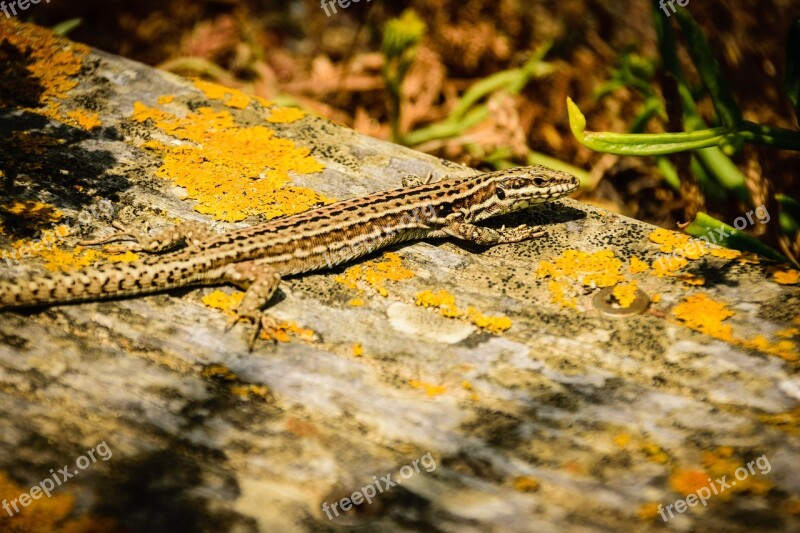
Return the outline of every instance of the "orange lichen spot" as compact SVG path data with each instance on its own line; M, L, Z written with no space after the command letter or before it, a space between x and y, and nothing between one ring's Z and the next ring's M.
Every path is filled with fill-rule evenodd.
M232 108L243 109L249 105L250 101L250 97L241 91L214 83L199 79L194 79L194 85L204 93L209 99L221 101L225 105Z
M365 305L365 303L363 299L359 298L355 298L348 301L348 305L355 307L360 307L364 305Z
M229 314L234 315L233 311L241 302L245 293L240 291L235 292L232 294L228 294L218 289L217 289L202 298L202 301L206 306L228 312Z
M651 461L655 463L661 464L665 464L669 460L669 456L667 454L658 444L651 442L646 442L641 445L641 450L647 457Z
M121 531L115 521L109 518L99 518L84 514L72 519L67 518L73 513L75 498L63 487L57 487L51 492L49 497L39 489L36 500L31 497L31 485L18 485L4 472L0 472L0 501L7 502L18 499L21 494L26 494L30 499L27 508L17 503L18 513L14 513L14 508L9 504L8 511L4 510L0 514L0 531L12 533L49 533L54 531L74 533L90 533L104 531ZM10 511L13 516L9 516Z
M363 346L359 343L355 343L357 344L354 344L352 349L352 353L354 357L360 357L364 355L364 351Z
M182 117L136 102L132 119L139 122L151 120L158 129L174 137L189 142L178 144L149 141L144 147L160 151L163 155L163 163L156 174L161 177L170 179L186 190L187 197L196 200L195 210L229 222L242 220L249 216L260 214L270 218L298 213L330 200L308 188L287 185L291 179L289 173L304 174L318 172L325 167L311 157L309 149L297 146L293 141L276 137L273 131L263 126L237 127L230 112L203 107Z
M158 97L157 101L158 103L163 105L168 104L173 102L175 97L172 95L163 95Z
M635 256L631 258L631 263L629 268L629 272L634 274L644 272L650 269L650 265L645 261L641 260Z
M690 273L686 273L677 276L678 280L679 279L688 285L695 286L701 286L705 285L706 281L704 277L695 275Z
M694 493L699 489L703 487L710 487L709 476L706 471L697 469L676 469L669 478L669 484L674 491L685 496Z
M800 435L800 407L795 407L794 409L781 413L768 413L761 415L758 417L763 423L786 432L793 435Z
M790 496L786 501L781 504L781 509L788 514L793 515L800 516L800 497Z
M287 343L291 341L292 338L296 338L304 340L311 340L314 336L314 330L299 327L294 321L285 321L278 324L276 330L271 334L265 331L261 331L261 338L268 340L275 340L279 342Z
M625 432L616 434L613 439L615 445L621 448L627 447L631 440L631 436Z
M401 257L394 252L386 252L381 259L371 260L348 268L343 274L335 276L334 280L350 288L363 292L363 287L368 286L384 297L388 296L388 291L384 285L386 281L398 281L410 278L414 276L413 272L402 266Z
M682 324L708 335L723 340L729 341L733 340L731 326L722 322L736 313L727 308L727 304L714 301L705 292L685 297L683 302L675 307L672 312Z
M641 505L637 508L637 517L642 520L648 521L653 519L659 515L659 507L664 505L658 502L648 502Z
M416 380L410 380L409 383L410 386L416 389L425 391L428 397L434 397L445 393L447 389L446 386L434 384Z
M89 131L101 127L102 123L97 112L95 113L83 110L74 110L66 113L66 116L70 118L74 123L83 129Z
M538 491L540 487L540 482L536 479L532 477L528 476L519 476L514 478L513 485L515 490L519 492L529 492L533 493Z
M266 119L272 123L291 123L305 117L306 113L297 108L285 107L272 109Z
M201 373L202 377L219 381L225 381L229 382L236 381L239 379L237 375L230 370L230 369L223 365L213 363L206 366Z
M773 278L775 281L777 283L785 285L792 285L800 283L800 271L792 269L786 269L784 270L776 270L773 274Z
M795 327L791 327L783 330L778 331L774 334L778 337L785 338L792 338L796 336L800 335L800 328Z
M657 293L653 295L652 296L651 301L654 303L658 303L661 301L662 297L662 295L658 293Z
M740 459L735 457L730 447L720 447L712 451L704 452L702 460L703 465L709 477L715 480L724 476L737 482L725 491L731 493L748 491L757 494L765 494L771 490L774 485L765 475L772 469L765 455L746 464Z
M724 248L715 248L710 251L712 256L725 259L739 259L742 255L741 251Z
M636 298L637 291L638 289L636 280L628 283L616 285L612 291L612 295L622 308L626 308L630 306Z
M251 384L234 384L236 385L231 385L229 389L231 393L239 397L244 400L254 399L258 399L266 401L269 400L269 392L267 387L263 385Z

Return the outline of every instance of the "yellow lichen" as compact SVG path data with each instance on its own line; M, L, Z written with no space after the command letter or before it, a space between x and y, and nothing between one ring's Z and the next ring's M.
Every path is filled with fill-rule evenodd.
M418 293L415 301L418 306L438 309L441 315L450 318L465 318L478 327L495 334L499 334L511 328L513 324L510 318L503 316L489 316L484 314L472 306L468 306L466 310L462 311L456 305L455 296L444 290L440 290L435 293L429 290Z
M587 287L609 287L625 280L620 271L623 263L614 254L613 250L602 250L592 253L574 250L567 250L553 261L541 261L535 273L539 279L552 278L548 285L552 301L559 304L564 308L577 308L577 291L571 284L576 282ZM572 296L566 296L568 291Z
M237 127L230 112L203 107L182 117L136 102L134 106L133 119L138 122L153 121L153 125L168 135L188 142L179 144L151 141L145 144L146 148L157 150L163 154L163 162L156 175L169 179L185 189L188 197L196 201L195 210L223 221L239 221L251 215L261 214L269 218L298 213L330 200L310 189L288 185L291 179L289 172L304 174L318 172L325 167L310 156L307 148L299 147L291 140L274 137L273 131L263 126Z
M410 278L414 276L413 272L403 267L400 256L392 252L386 252L381 259L371 260L348 268L343 274L335 276L334 280L350 288L363 292L363 285L370 287L384 297L388 296L388 291L384 285L386 281L398 281Z
M222 310L233 314L233 310L240 304L242 299L244 296L244 292L237 291L232 294L228 294L218 289L217 289L202 298L202 302L209 307Z
M220 101L226 106L237 109L244 109L249 105L251 98L247 95L239 90L227 87L211 82L199 79L194 79L194 85L204 93L207 98Z
M553 280L548 281L548 289L551 294L551 302L561 305L562 308L567 308L576 309L578 301L577 297L566 297L566 291L570 288L567 284Z
M665 464L669 460L669 456L667 454L658 444L651 442L644 442L641 446L641 451L646 455L648 460L655 463L661 464Z
M528 476L519 476L514 479L513 484L515 490L519 492L536 492L539 490L540 484L538 480L532 477Z
M625 448L629 444L631 440L631 436L626 433L620 433L615 435L613 440L616 445L621 448Z
M659 502L648 502L640 505L637 509L637 516L642 520L648 521L654 518L659 515L659 508L663 505Z
M172 95L163 95L158 97L157 102L160 104L164 105L173 102L175 97Z
M267 116L267 121L274 123L290 123L303 118L306 114L302 111L296 108L284 107L272 109L269 116Z
M636 280L631 282L615 286L612 292L612 295L623 309L630 306L636 298L638 288Z
M614 254L613 250L602 250L592 253L574 250L567 250L553 262L542 261L537 270L538 278L554 277L566 277L576 281L587 287L610 287L625 279L619 274L623 263Z
M66 113L66 116L73 120L72 121L83 129L89 131L100 127L102 124L98 114L83 110L74 110Z
M685 298L683 302L676 306L672 311L680 324L723 341L783 358L789 361L797 361L800 357L796 344L788 340L781 340L773 343L763 335L757 335L751 339L739 338L733 335L731 325L722 322L736 314L729 309L726 304L714 301L707 295L702 292Z
M734 315L734 312L728 309L726 304L713 301L707 294L699 293L685 298L683 302L675 307L672 312L684 325L701 332L719 339L729 341L733 340L731 326L721 322Z
M260 399L265 401L269 399L269 392L267 387L263 385L249 384L234 384L236 385L231 385L229 389L231 393L239 397L244 400L251 399Z
M708 245L702 240L696 239L684 234L659 228L648 235L649 239L656 244L660 244L659 251L666 253L675 254L692 260L700 258L708 252Z
M769 413L760 415L759 419L764 423L793 435L800 435L800 407L796 407L793 409L785 412L777 413Z
M773 488L771 481L765 476L767 468L762 468L761 464L751 461L747 466L744 461L734 456L733 450L729 447L720 447L714 450L703 453L702 464L709 478L718 479L724 476L730 479L735 479L736 483L727 488L725 492L720 494L729 496L734 493L747 491L756 494L765 494ZM767 463L762 466L767 467Z
M0 18L0 42L7 42L25 54L25 68L36 78L41 89L39 97L39 107L27 108L27 111L60 121L69 123L69 119L61 114L59 100L64 99L69 91L78 84L73 78L81 71L83 59L89 52L89 47L56 36L46 29L32 24L21 23L12 18Z
M455 296L444 290L440 290L435 293L429 290L426 290L416 295L416 305L428 308L437 308L443 316L451 318L461 316L462 312L457 307L455 303Z
M359 298L355 298L348 301L348 305L355 307L359 307L365 305L365 303L363 299Z
M410 380L409 385L415 389L424 390L428 397L434 397L445 393L447 389L446 386L434 384L416 380Z
M472 306L468 306L465 314L467 319L471 321L473 324L482 329L498 335L506 331L512 327L513 323L511 319L505 316L491 316L485 315Z
M352 349L352 353L354 357L359 357L363 356L364 352L363 346L359 343L355 343L357 344L354 344Z
M792 285L800 283L800 271L791 269L787 269L783 270L778 270L773 273L773 278L777 283L787 285Z
M314 331L307 328L302 328L293 321L286 321L278 323L276 330L271 334L262 330L261 338L269 340L272 339L285 343L290 342L292 338L297 338L305 340L311 340L314 336Z
M774 334L778 337L785 338L792 338L800 335L800 328L795 327L791 327L783 330L778 331Z
M630 273L639 273L644 272L650 269L650 267L648 263L634 256L635 257L631 257L631 263L629 269L628 269Z
M710 252L712 256L721 258L726 259L735 259L740 258L742 255L741 251L724 248L714 248Z

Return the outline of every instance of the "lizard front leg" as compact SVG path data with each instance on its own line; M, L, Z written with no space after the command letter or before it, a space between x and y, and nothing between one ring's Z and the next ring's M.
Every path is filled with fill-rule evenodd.
M249 349L251 350L262 328L274 339L274 334L277 329L277 321L264 310L280 284L281 278L280 274L268 265L257 260L236 263L223 267L219 275L220 279L246 290L245 294L239 306L235 309L236 315L228 324L226 331L241 319L249 319L255 323L255 330L249 342Z
M522 225L512 228L494 229L463 222L452 222L429 235L429 237L437 237L450 236L481 245L494 245L520 242L526 240L543 236L545 233L541 226L534 226Z
M167 251L182 245L191 247L196 246L217 236L216 232L206 225L196 221L185 221L178 224L164 229L153 235L127 231L117 222L111 224L120 231L105 237L79 242L80 245L98 245L127 238L136 241L132 246L115 246L107 249L111 253L130 251L134 252L157 253Z

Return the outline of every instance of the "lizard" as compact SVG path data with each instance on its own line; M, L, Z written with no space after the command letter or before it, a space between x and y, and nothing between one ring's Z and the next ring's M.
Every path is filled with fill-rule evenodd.
M80 244L101 244L120 239L135 240L126 250L151 254L129 263L102 264L72 272L36 273L12 280L0 280L0 312L23 308L40 307L154 293L187 286L231 284L246 291L225 331L242 319L253 321L255 326L249 345L251 350L261 328L273 334L278 323L265 309L283 277L299 275L348 263L386 246L409 240L450 237L484 245L514 243L542 236L546 232L539 226L522 225L512 228L493 229L475 223L564 197L578 188L579 180L570 174L540 166L528 166L436 181L409 176L403 179L403 187L336 202L290 216L220 234L199 222L187 221L152 235L123 232Z

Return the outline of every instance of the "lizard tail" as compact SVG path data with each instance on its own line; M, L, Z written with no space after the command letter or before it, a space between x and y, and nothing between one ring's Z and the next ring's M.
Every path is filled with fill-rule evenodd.
M169 271L161 273L149 273L140 262L101 265L92 269L65 273L60 272L35 274L10 280L0 280L0 309L34 307L73 302L104 299L155 292L186 285L186 281L176 281Z

